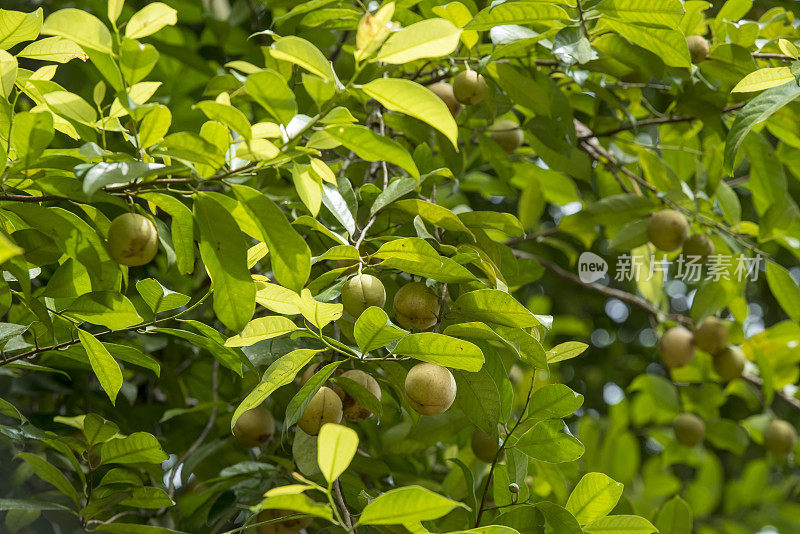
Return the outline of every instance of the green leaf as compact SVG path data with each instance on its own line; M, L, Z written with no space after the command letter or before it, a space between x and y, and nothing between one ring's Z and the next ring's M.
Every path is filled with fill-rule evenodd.
M159 53L153 45L147 44L143 44L137 41L129 39L124 39L120 46L119 57L119 67L122 74L128 84L135 84L145 78L152 70L156 64L159 58Z
M252 317L255 309L255 286L246 264L247 245L236 221L224 207L206 194L197 195L194 204L195 219L200 231L200 239L199 246L202 259L214 285L213 307L218 319L227 327L235 331L241 331Z
M175 25L177 22L177 11L163 3L159 2L154 2L147 5L132 16L125 27L125 37L131 39L138 39L155 33L167 25Z
M66 63L74 59L79 58L85 60L89 58L81 47L71 40L60 36L39 39L38 40L26 46L17 56L42 61L48 61L60 63Z
M0 49L7 50L22 42L31 41L37 38L42 25L43 15L43 10L40 6L36 11L29 13L7 10L0 10Z
M67 507L57 503L36 501L25 499L0 499L0 511L17 510L35 510L42 511L53 510L68 511L71 510Z
M529 24L547 20L569 20L569 16L563 8L552 4L534 1L518 1L500 4L482 9L464 28L470 30L487 30L497 26L514 24L519 25Z
M249 322L244 328L241 333L235 336L228 338L225 343L225 347L242 347L254 345L255 343L290 333L299 329L291 320L281 316L269 316L255 319Z
M544 350L539 341L525 329L500 325L496 325L492 327L500 336L518 352L522 360L535 367L545 370L548 366Z
M547 524L551 527L552 531L561 534L582 534L584 533L577 521L566 509L554 503L547 501L536 503L536 507L544 516Z
M615 516L608 516L597 520L583 527L584 534L651 534L659 532L652 524L643 517L631 515L617 515Z
M527 418L536 421L540 421L550 419L558 419L572 415L577 410L582 406L584 397L563 384L549 384L536 390L532 395L527 414Z
M413 191L419 187L420 183L415 179L408 177L401 177L391 182L376 198L370 210L370 216L372 216L380 210L389 205L397 199Z
M290 224L283 213L269 198L254 189L244 186L233 186L234 193L245 209L251 216L261 231L260 240L266 243L270 253L270 258L275 277L280 284L296 292L300 291L305 285L309 278L311 267L311 253L306 243Z
M269 50L271 56L276 59L291 62L305 69L310 72L327 80L334 80L335 76L332 68L329 62L318 48L308 41L296 36L288 36L284 37L279 37Z
M18 63L16 58L4 50L0 50L0 97L7 99L9 98L13 89L18 73Z
M399 339L409 332L392 324L386 312L381 308L375 306L371 306L360 315L356 321L354 328L354 335L356 342L361 350L366 353L389 344Z
M482 368L484 360L483 353L479 347L469 342L448 336L431 332L423 332L409 335L399 341L394 350L398 354L446 367L461 369L472 372L477 372Z
M339 124L326 127L325 132L361 158L368 161L387 161L405 170L415 178L419 178L419 171L409 153L398 143L388 137L381 136L370 129L360 125L346 124Z
M469 228L479 228L485 230L497 230L505 234L510 237L523 237L525 232L522 225L518 218L509 213L486 211L467 211L458 213L458 218Z
M678 496L675 496L664 504L659 512L655 522L658 529L659 534L691 534L693 531L693 515L692 510L688 503Z
M455 283L472 281L476 279L471 272L451 259L440 255L425 240L418 238L402 238L385 243L373 256L384 261L380 265L384 268L391 268L447 283Z
M22 248L18 247L7 238L4 235L0 234L0 264L15 256L22 254L24 252Z
M125 328L141 323L143 320L127 297L116 291L96 291L79 296L65 311L66 314L79 320L106 327L113 330Z
M245 87L247 94L251 97L269 113L274 118L285 125L297 114L297 104L293 93L282 76L273 70L266 69L250 75L246 80Z
M136 288L150 309L155 313L166 311L181 307L185 305L190 301L190 297L186 295L168 290L156 280L152 278L147 278L136 282Z
M553 363L563 361L576 357L583 353L588 347L588 345L580 342L571 341L569 342L565 342L558 345L547 351L547 363Z
M126 162L103 162L92 164L80 165L76 167L76 175L83 180L83 190L90 200L94 193L106 186L114 184L118 185L127 184L144 177L155 176L170 170L165 165L158 163L148 163L137 161L128 161Z
M658 55L666 65L681 68L690 68L691 62L685 38L679 30L672 28L661 28L624 23L607 17L603 22L616 32L631 42Z
M739 92L750 92L759 91L782 85L789 82L794 82L795 77L789 67L777 67L773 68L766 68L757 70L745 76L731 91L732 93Z
M747 135L754 126L766 120L780 109L792 101L800 95L800 85L794 81L769 89L754 98L740 110L728 133L725 146L724 168L727 173L732 173L736 155L739 148Z
M322 202L322 186L321 181L315 174L311 172L311 167L308 165L299 165L295 164L292 168L292 176L294 185L299 197L314 218L318 215Z
M586 473L581 479L571 493L566 504L566 509L573 514L581 525L585 525L605 516L613 510L622 494L623 490L623 484L619 483L602 473Z
M115 404L115 400L123 381L123 377L120 367L103 344L88 332L78 329L78 335L82 345L85 350L93 371L97 377L100 384L113 404Z
M283 511L282 515L287 511L300 513L314 517L319 517L328 521L333 521L332 511L329 505L316 502L305 495L296 493L282 494L272 494L283 489L279 487L271 490L266 493L267 498L262 501L258 506L259 509L271 509Z
M454 147L458 149L457 141L458 129L456 123L444 102L428 89L421 85L409 80L392 78L378 78L364 85L361 89L388 109L409 115L429 124L440 131L450 140Z
M113 54L113 43L111 35L106 26L96 17L81 9L67 8L55 12L48 16L41 29L41 33L47 35L55 35L65 37L84 47L107 54Z
M117 436L119 429L117 425L110 421L108 421L95 414L87 414L83 419L82 430L88 445L91 446L105 442Z
M300 389L287 405L284 423L284 428L290 427L296 423L302 415L310 401L322 385L325 384L334 372L345 360L330 363L314 374Z
M21 162L24 168L31 168L53 139L54 135L53 116L47 112L34 113L30 112L20 112L15 114L12 131L12 146L17 150L17 157Z
M131 464L142 463L159 464L168 458L158 441L153 435L145 432L135 432L129 436L113 439L104 443L100 449L101 464Z
M167 133L171 124L172 119L172 115L169 109L165 106L158 104L152 107L143 117L139 125L139 140L141 148L147 148L162 141Z
M120 505L134 507L144 509L156 509L173 506L174 502L163 489L155 487L139 487L132 489L131 496L119 502Z
M568 432L565 424L560 420L546 420L538 423L532 428L523 434L513 446L532 458L550 463L561 463L574 461L582 456L584 451L584 446Z
M659 26L669 28L675 28L679 26L684 14L684 10L680 0L648 0L645 4L640 0L605 0L598 6L598 10L604 16L627 22L637 23L649 26Z
M171 218L171 234L173 245L176 255L176 261L179 271L184 274L190 274L194 268L194 218L192 212L179 200L167 194L151 192L139 193L138 196L154 204L169 214Z
M330 485L346 470L357 451L359 440L357 433L346 426L330 423L322 425L318 438L318 464L321 472Z
M458 394L455 402L473 424L488 434L495 435L501 414L501 398L496 384L486 369L482 369L478 372L472 373L456 370L453 374L456 381Z
M298 295L293 291L276 284L273 284L268 282L256 281L256 303L274 312L284 315L295 315L300 314L299 301Z
M306 320L310 322L320 330L330 323L340 318L343 312L343 305L339 303L328 303L315 300L308 289L303 289L297 301L299 310Z
M452 306L452 310L471 319L513 327L526 328L537 326L547 319L543 317L535 315L522 305L516 299L506 292L494 289L482 289L461 294Z
M383 525L406 524L413 522L436 520L457 507L467 508L464 504L449 499L422 487L414 485L410 485L388 491L367 504L358 520L358 525Z
M299 371L309 362L318 351L309 349L297 349L283 356L272 363L265 372L260 383L240 404L236 409L231 420L231 430L236 422L242 413L259 405L278 388L291 382Z
M379 51L376 60L382 62L392 64L402 64L424 58L442 57L452 53L457 47L462 30L446 19L440 18L431 18L414 23L390 35Z
M62 472L44 459L34 454L28 453L19 453L14 457L21 459L26 462L37 476L55 487L62 493L67 496L75 503L79 504L79 497L77 491Z
M199 109L211 120L218 121L237 133L246 140L250 140L252 136L251 126L246 116L239 110L233 106L213 101L203 101L194 105L192 109Z
M769 288L773 295L787 315L795 322L800 322L800 288L797 283L789 273L787 269L776 263L769 261L766 264L766 276Z
M394 202L390 207L403 211L412 215L417 215L435 227L450 231L464 232L472 238L472 233L459 218L450 210L442 206L429 202L418 199L407 199Z

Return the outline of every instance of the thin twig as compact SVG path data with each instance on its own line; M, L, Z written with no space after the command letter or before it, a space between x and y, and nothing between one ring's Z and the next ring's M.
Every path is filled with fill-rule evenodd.
M590 132L579 136L579 140L589 139L593 137L601 137L612 136L620 132L637 129L644 126L674 123L690 122L698 119L697 117L689 116L674 116L670 117L661 117L641 119L634 122L628 123L614 129L602 132ZM738 103L721 109L722 113L728 113L739 109L743 107L746 103Z
M342 513L342 514L346 529L351 532L356 532L356 530L353 526L352 518L345 502L341 491L340 484L337 478L333 483L333 487L336 498L337 503Z

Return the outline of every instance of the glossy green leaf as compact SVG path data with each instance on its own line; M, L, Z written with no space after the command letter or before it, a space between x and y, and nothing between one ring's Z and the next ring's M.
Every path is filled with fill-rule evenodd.
M325 132L361 158L370 161L379 161L384 160L405 170L415 178L419 178L419 172L416 165L408 152L398 143L387 137L382 136L361 125L340 124L326 127Z
M488 7L479 12L465 27L465 29L476 30L487 30L497 26L514 24L521 25L550 20L566 20L570 18L563 8L552 4L534 1L517 1Z
M75 504L79 504L79 497L77 491L61 471L53 465L39 456L29 453L23 453L16 454L15 458L19 458L26 462L33 472L41 479L56 487L62 493L71 499Z
M361 89L388 109L409 115L429 124L443 133L457 149L457 143L458 127L444 102L433 93L421 85L409 80L389 78L378 78L362 86Z
M83 10L72 8L65 8L50 14L45 20L40 33L47 35L55 35L65 37L84 47L107 54L113 54L113 44L111 35L108 29L98 18Z
M563 384L548 384L536 390L532 395L527 414L527 418L537 421L567 417L571 415L582 406L584 397Z
M213 101L203 101L194 105L194 109L200 109L210 120L214 120L224 124L237 133L246 140L250 140L252 136L251 126L246 116L239 110L232 106Z
M318 48L308 41L302 38L293 36L278 37L269 50L270 54L276 59L290 62L295 64L316 75L328 80L332 80L335 78L332 67L329 62Z
M241 232L236 222L227 210L209 196L201 195L196 198L194 204L194 216L200 231L200 239L199 246L202 259L214 284L214 310L220 321L233 331L241 331L253 316L255 305L255 286L246 265L246 254L247 248Z
M503 291L492 289L483 289L465 293L458 297L452 307L454 311L468 318L512 327L527 328L541 325L540 319L521 304L509 294Z
M299 371L309 362L318 351L307 349L297 349L281 357L272 363L265 372L260 383L239 405L236 409L231 420L231 430L236 421L242 413L259 405L278 388L291 382Z
M43 61L48 61L60 63L65 63L75 59L81 59L86 60L88 57L81 47L71 40L63 37L58 36L38 40L26 46L23 50L19 52L18 57L21 57Z
M177 24L177 11L163 3L159 2L153 2L148 4L132 16L125 27L125 36L130 39L138 39L155 33L165 26Z
M124 437L116 438L104 443L100 450L101 464L131 464L142 463L159 464L168 459L157 439L152 435L146 432L136 432Z
M652 534L658 531L648 520L642 517L633 515L617 515L615 516L608 516L597 520L583 527L584 534Z
M238 335L228 338L224 345L228 347L239 347L250 346L258 342L290 333L299 329L291 320L281 316L269 316L255 319L249 322Z
M689 504L679 496L675 496L664 504L658 514L655 521L655 525L658 529L659 534L691 534L693 530L693 515L692 510Z
M430 332L420 332L422 333L411 334L401 339L393 350L398 354L443 366L474 372L478 371L483 367L484 357L479 347L469 342L441 334Z
M285 80L281 75L274 71L267 69L251 74L247 79L245 86L247 93L273 117L285 125L297 114L297 105L294 94L289 88Z
M25 13L17 11L4 10L0 11L0 49L7 50L22 42L33 40L37 38L42 25L43 17L43 10L41 7L30 13Z
M532 428L523 434L514 445L519 450L532 458L551 463L561 463L574 461L582 456L584 452L584 447L577 439L567 432L567 428L561 420L546 420L538 423Z
M382 525L405 524L417 521L425 521L437 519L445 515L457 507L467 508L463 504L449 499L420 486L411 485L391 490L379 496L368 504L364 509L358 521L358 525Z
M789 67L776 67L757 70L745 76L730 92L749 92L760 91L795 81L795 77Z
M106 393L113 404L115 404L116 398L123 381L121 369L105 346L91 334L82 330L78 329L78 335L82 345L85 350L94 373L96 375L101 386Z
M70 316L83 321L113 329L119 329L129 327L141 323L143 320L127 297L115 291L98 291L82 295L75 300L65 312Z
M787 315L795 322L800 322L800 288L787 269L776 263L767 261L766 266L766 276L769 288L773 295Z
M458 394L455 402L465 414L468 420L488 434L493 435L497 432L497 426L501 416L501 399L497 386L491 376L484 368L479 371L473 373L457 370L452 373L456 381Z
M615 481L603 473L586 473L581 479L571 493L566 504L566 509L573 514L580 524L585 525L605 516L613 510L622 494L624 485Z
M453 283L470 281L475 279L471 272L451 259L440 255L434 250L432 246L422 239L416 238L403 238L385 243L373 256L384 261L380 265L385 268L390 268L448 283Z
M391 34L381 48L376 59L381 62L393 64L404 64L418 59L444 56L454 51L458 44L462 30L446 19L438 18L433 18L414 23L395 33Z
M364 352L369 352L378 348L383 347L399 339L408 333L408 332L392 324L386 312L381 308L375 306L371 306L360 315L356 321L354 328L354 337L360 349Z
M308 279L311 267L311 254L307 244L289 223L281 210L268 198L256 190L243 186L234 186L234 192L244 208L254 218L261 232L260 239L267 244L274 273L277 280L280 284L297 292L304 286Z
M156 280L152 278L147 278L136 282L136 288L146 303L154 313L171 310L186 305L190 300L189 296L168 290Z

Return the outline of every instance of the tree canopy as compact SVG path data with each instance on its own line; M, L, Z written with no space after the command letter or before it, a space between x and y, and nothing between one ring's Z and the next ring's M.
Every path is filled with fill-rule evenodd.
M800 127L800 41L792 2L667 0L350 1L346 0L107 0L16 0L0 12L0 450L2 532L253 533L730 534L800 531L800 395Z

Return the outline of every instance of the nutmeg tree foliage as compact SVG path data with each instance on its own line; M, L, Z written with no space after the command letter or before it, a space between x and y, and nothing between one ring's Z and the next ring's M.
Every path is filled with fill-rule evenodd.
M800 359L800 254L797 32L794 13L768 2L651 0L415 1L280 0L50 1L14 1L0 10L0 312L0 507L3 532L219 533L372 532L724 534L800 531L796 388Z

